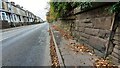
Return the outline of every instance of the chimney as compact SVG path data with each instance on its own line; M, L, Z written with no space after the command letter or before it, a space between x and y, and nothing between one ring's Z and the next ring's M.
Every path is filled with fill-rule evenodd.
M20 8L20 5L17 4L16 7Z
M13 5L15 5L15 2L9 2Z
M1 0L4 2L8 2L8 0Z

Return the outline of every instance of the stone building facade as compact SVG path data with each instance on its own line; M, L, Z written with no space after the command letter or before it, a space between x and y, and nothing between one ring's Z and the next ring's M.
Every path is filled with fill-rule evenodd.
M27 10L24 10L23 7L22 7L19 5L17 5L13 2L9 2L6 0L0 0L0 16L1 24L3 28L12 27L23 25L27 25L36 23L37 21L37 23L42 22L41 18L35 15L31 12ZM5 22L2 22L3 21ZM7 27L4 27L5 26Z

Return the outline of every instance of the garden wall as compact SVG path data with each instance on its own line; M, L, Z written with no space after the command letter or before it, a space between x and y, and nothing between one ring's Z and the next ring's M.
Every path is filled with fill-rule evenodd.
M74 38L76 40L82 44L87 46L94 50L96 54L102 57L106 56L105 55L106 50L107 46L108 45L106 45L109 40L108 40L110 36L112 25L114 22L114 14L109 13L106 9L110 7L111 6L103 6L105 7L101 7L94 9L84 12L83 12L70 17L70 16L65 19L61 20L58 20L58 22L62 24L62 28L65 28L66 30L71 32L71 34ZM114 49L113 47L113 51L111 55L110 56L114 58L115 58L115 62L117 61L119 63L118 61L120 58L119 59L120 55L120 51L118 51L120 48L120 43L118 42L120 42L119 38L120 40L120 35L119 31L120 25L117 29L115 36L116 37L114 43L116 44L115 47ZM77 8L73 11L74 13L75 14L77 12L79 12L79 7L77 10ZM112 60L114 60L113 58Z

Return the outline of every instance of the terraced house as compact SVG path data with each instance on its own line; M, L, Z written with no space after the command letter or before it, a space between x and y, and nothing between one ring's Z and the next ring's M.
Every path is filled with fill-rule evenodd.
M42 22L42 19L40 17L36 16L31 12L27 10L24 10L23 7L22 7L19 5L17 5L13 2L8 2L8 0L0 0L0 24L2 28L14 27L23 25L27 25L34 24Z

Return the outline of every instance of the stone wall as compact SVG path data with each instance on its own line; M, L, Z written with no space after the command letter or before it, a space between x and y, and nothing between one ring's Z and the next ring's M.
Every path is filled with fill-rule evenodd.
M0 20L0 29L10 28L10 26L8 22L6 21L4 21Z
M58 21L62 24L62 28L64 28L71 32L71 34L74 38L76 40L82 44L86 45L93 49L97 55L101 56L102 58L105 54L106 48L107 47L106 44L110 35L110 31L111 33L110 29L111 29L114 16L113 14L107 13L109 12L105 9L111 7L109 6L103 6L105 7L101 7L91 10L78 14L73 17L73 16L70 18L76 18L74 19L70 19L69 21L70 16L64 20L60 20ZM74 14L76 12L78 12L78 10L74 10Z
M113 42L115 45L115 46L111 55L110 56L110 57L115 64L120 64L120 21L116 30L116 32L114 36ZM120 19L119 18L119 20L120 20Z
M105 55L107 47L107 42L109 42L110 34L113 26L112 25L114 22L114 18L115 18L114 14L109 13L106 9L110 7L111 6L106 6L102 7L96 8L95 9L83 12L78 14L74 14L74 16L69 16L64 19L60 20L57 21L61 24L62 29L64 29L71 32L71 34L74 38L76 40L81 44L85 45L94 50L94 51L98 56L105 57ZM116 64L120 64L120 22L119 22L113 41L113 43L116 45L112 48L113 50L113 52L109 56L112 62ZM74 10L74 13L79 12L79 8L78 7L78 11L77 8Z
M103 57L105 53L106 48L105 44L106 45L108 39L106 38L108 38L110 34L110 30L112 23L112 19L114 18L113 14L109 14L105 9L108 7L103 7L96 9L86 12L76 15L76 20L74 20L75 22L75 29L72 29L75 31L71 31L74 33L72 35L77 38L75 39L77 40L81 43L85 45L89 45L92 49L93 48L96 53L97 54Z
M0 20L0 29L5 29L13 27L17 27L26 25L39 24L41 22L12 22L8 23L8 21L2 20Z

